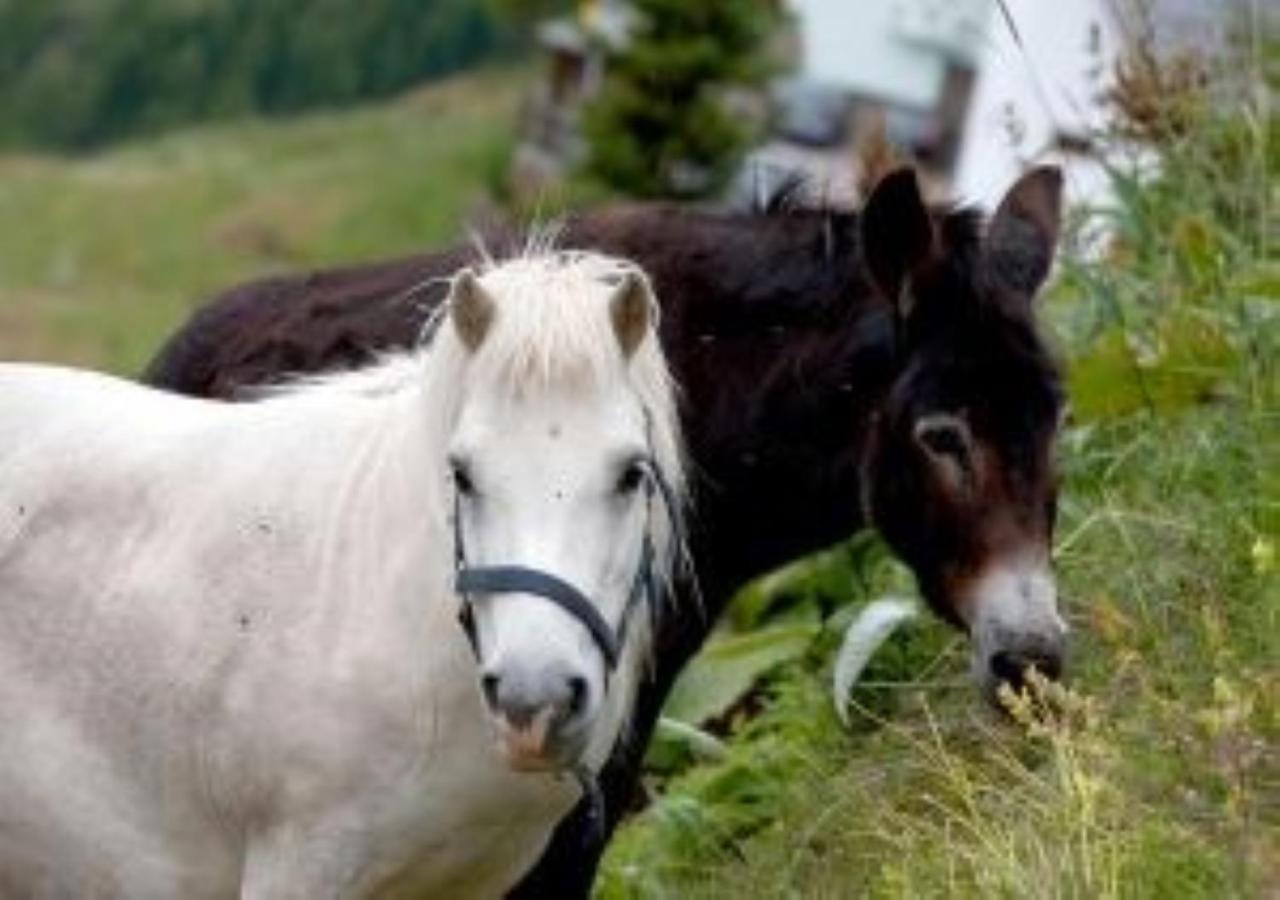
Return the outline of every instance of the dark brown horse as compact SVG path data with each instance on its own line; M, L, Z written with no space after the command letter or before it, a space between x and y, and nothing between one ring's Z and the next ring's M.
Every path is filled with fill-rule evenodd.
M987 225L974 211L929 212L923 204L914 174L903 169L878 184L861 215L797 209L728 214L654 204L612 208L568 219L559 243L631 257L649 272L663 307L663 345L685 392L685 428L700 481L691 544L705 606L689 601L668 612L659 623L656 671L640 691L632 741L618 748L601 778L611 830L634 794L642 751L674 678L705 637L734 588L784 561L873 525L914 572L924 597L941 617L971 634L976 675L988 690L1000 680L1017 681L1029 663L1054 676L1061 670L1065 639L1048 564L1056 491L1052 450L1063 402L1059 372L1035 330L1032 302L1051 265L1058 232L1061 180L1056 169L1037 169L1021 178ZM445 291L443 279L474 258L474 251L457 249L404 260L250 283L217 297L175 335L146 372L150 383L191 394L232 398L239 388L295 373L362 364L378 351L412 344ZM600 849L583 847L584 809L564 821L542 861L515 893L520 896L574 896L587 893Z

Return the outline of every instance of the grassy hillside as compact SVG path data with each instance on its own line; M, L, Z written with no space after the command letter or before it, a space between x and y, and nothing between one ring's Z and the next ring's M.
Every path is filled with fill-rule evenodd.
M517 80L512 73L497 72L457 79L410 94L396 101L351 112L306 117L286 122L250 121L183 132L76 161L0 154L0 357L58 359L130 373L137 370L203 294L261 273L411 251L454 238L460 223L484 206L487 184L503 163L513 128Z

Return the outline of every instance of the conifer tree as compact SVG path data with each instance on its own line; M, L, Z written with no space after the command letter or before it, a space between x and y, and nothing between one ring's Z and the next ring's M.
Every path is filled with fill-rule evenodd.
M583 130L589 145L587 169L613 187L633 195L687 197L713 193L728 179L752 135L725 102L729 90L757 82L764 74L762 47L770 18L768 0L632 0L636 21L625 49L611 59L601 93L585 112Z

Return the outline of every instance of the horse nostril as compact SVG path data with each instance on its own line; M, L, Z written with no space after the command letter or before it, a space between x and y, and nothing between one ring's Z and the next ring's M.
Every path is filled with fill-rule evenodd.
M481 678L481 684L482 692L487 703L491 709L496 709L498 701L498 689L500 681L499 676L493 673L484 673Z
M991 657L990 664L992 674L999 680L1007 682L1016 689L1021 687L1023 672L1025 665L1020 656L1006 651L998 651Z
M1017 691L1023 687L1027 670L1032 667L1049 680L1059 680L1063 668L1061 655L1049 652L1019 652L1002 650L993 654L990 661L991 673L999 680L1007 682Z
M1055 681L1059 680L1063 671L1063 664L1061 655L1043 655L1032 657L1030 661L1037 669L1049 679Z
M567 717L574 717L581 714L585 710L588 692L588 684L586 678L576 675L568 677L569 697L567 707Z

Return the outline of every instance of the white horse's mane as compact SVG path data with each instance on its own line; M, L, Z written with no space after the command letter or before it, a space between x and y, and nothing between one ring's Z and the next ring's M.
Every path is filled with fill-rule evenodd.
M658 306L652 307L652 326L629 359L623 358L607 302L626 274L641 271L629 261L588 251L554 250L556 232L549 227L530 238L517 256L497 260L482 250L477 277L496 304L495 322L476 352L466 350L453 327L426 327L430 339L417 348L388 353L361 369L305 377L253 391L262 403L309 399L339 402L417 394L432 418L429 433L443 441L468 385L482 384L517 395L561 389L586 391L622 377L648 414L652 457L681 507L670 512L679 520L686 499L685 457L679 426L676 388L657 337ZM674 565L687 565L687 548L668 544L664 534L660 579L670 584ZM434 313L447 326L448 304Z

